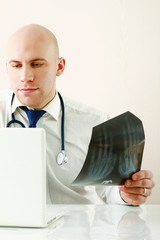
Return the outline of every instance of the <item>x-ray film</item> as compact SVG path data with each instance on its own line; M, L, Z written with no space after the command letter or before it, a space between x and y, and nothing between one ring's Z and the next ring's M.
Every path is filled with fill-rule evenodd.
M101 184L114 185L123 185L125 180L131 178L132 174L140 170L141 166L143 152L145 139L143 126L141 120L134 115L130 112L126 112L101 124L93 128L92 133L91 139L88 150L87 156L83 166L79 174L72 184L75 185L97 185Z

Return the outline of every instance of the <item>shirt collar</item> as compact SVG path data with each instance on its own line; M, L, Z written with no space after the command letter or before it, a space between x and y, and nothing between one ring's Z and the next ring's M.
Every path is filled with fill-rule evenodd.
M60 100L58 96L58 95L57 91L56 94L53 100L47 105L42 109L44 110L48 113L57 121L58 119L59 114L60 110ZM23 106L23 104L18 100L16 96L15 95L12 106L11 107L11 113L14 113L18 107Z
M56 94L53 100L47 105L42 109L44 110L50 114L55 120L58 120L60 109L60 98L59 100L58 92L56 92Z

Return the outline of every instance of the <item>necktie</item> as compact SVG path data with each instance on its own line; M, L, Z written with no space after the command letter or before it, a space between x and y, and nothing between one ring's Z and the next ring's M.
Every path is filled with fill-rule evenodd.
M29 121L29 128L36 128L36 125L39 119L44 115L46 111L42 110L29 110L27 107L24 106L20 107L20 108L25 111L28 117Z

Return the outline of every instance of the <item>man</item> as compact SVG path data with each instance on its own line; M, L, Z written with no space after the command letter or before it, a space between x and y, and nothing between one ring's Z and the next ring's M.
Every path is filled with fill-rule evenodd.
M42 109L46 111L37 123L37 127L42 127L46 130L47 150L47 202L50 203L102 203L126 203L134 205L143 204L151 193L154 183L152 179L153 175L150 171L144 170L138 172L133 175L132 180L127 180L124 186L119 187L97 187L91 186L77 187L70 185L78 174L84 162L86 156L92 130L92 127L106 120L107 116L94 109L79 104L64 97L65 107L65 147L68 158L68 162L60 166L56 163L56 159L57 155L60 151L61 145L61 120L62 114L60 101L56 89L56 77L63 73L65 66L65 59L59 56L59 51L57 41L54 35L47 29L39 25L32 24L23 27L16 31L9 39L7 49L7 69L11 84L12 90L15 94L11 105L12 92L6 92L0 95L0 121L1 127L6 127L7 123L11 120L11 114L14 113L14 117L28 128L29 122L26 112L20 106L26 106L33 109ZM11 127L19 127L18 123L14 123Z

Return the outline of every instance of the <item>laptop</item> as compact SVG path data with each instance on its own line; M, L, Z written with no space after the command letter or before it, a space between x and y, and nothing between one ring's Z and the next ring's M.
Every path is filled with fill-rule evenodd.
M0 226L25 227L44 227L60 218L63 214L57 205L47 205L46 202L46 141L45 130L40 128L1 128L0 131Z

